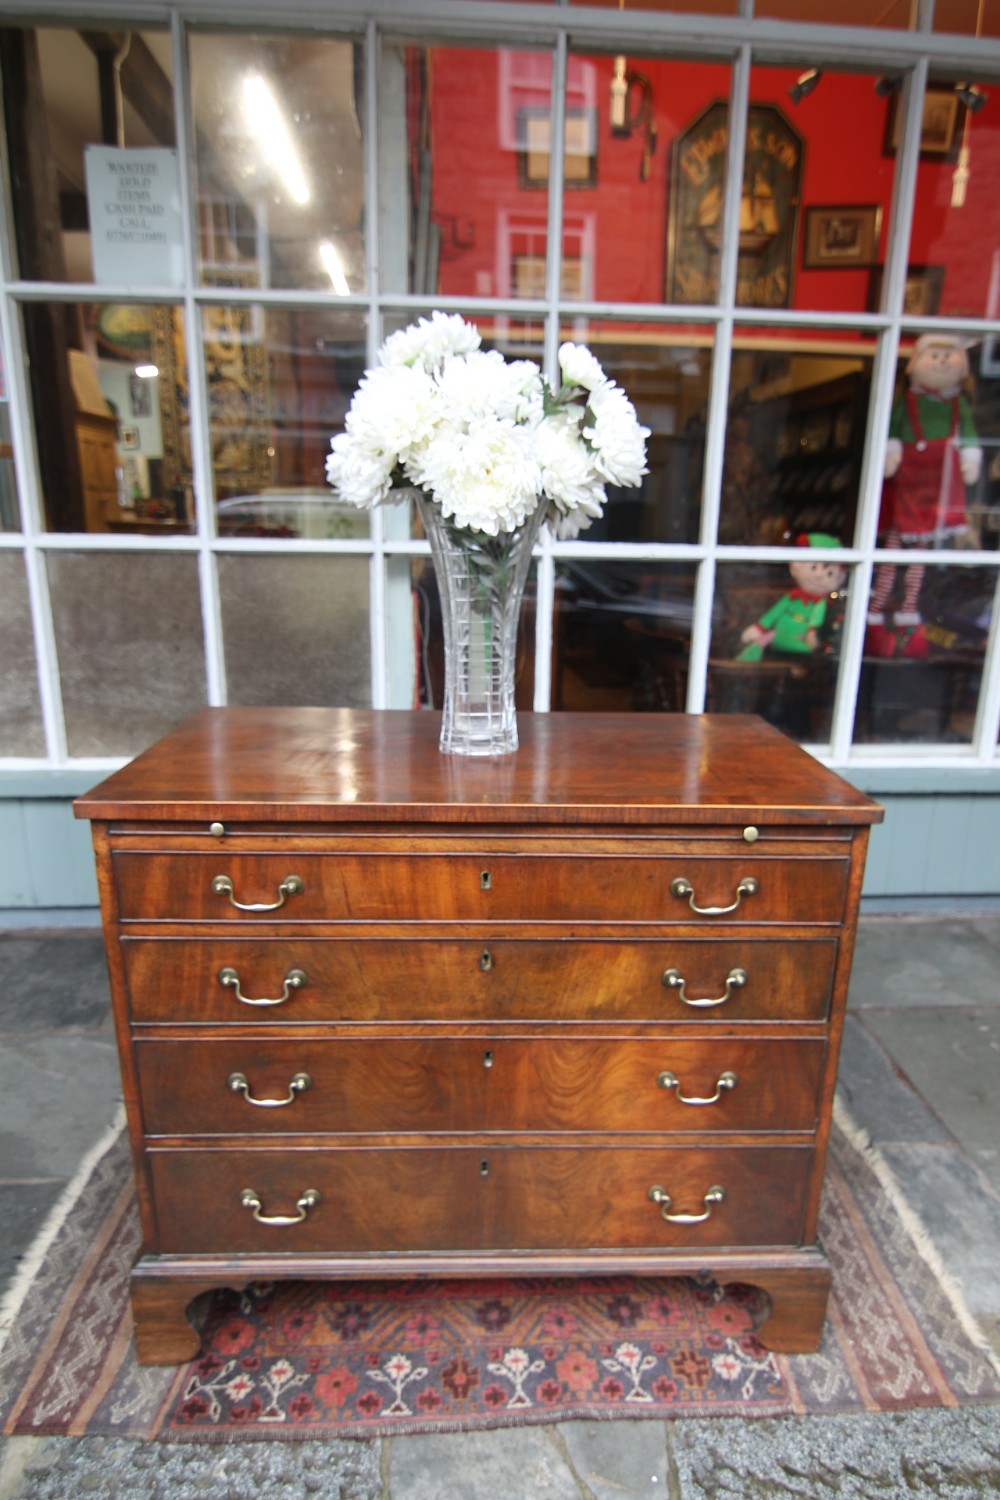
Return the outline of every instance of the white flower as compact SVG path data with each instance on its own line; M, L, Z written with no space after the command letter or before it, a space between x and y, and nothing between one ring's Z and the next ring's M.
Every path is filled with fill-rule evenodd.
M576 512L595 518L601 516L606 497L604 486L594 468L590 451L581 438L576 423L555 417L544 421L536 435L536 443L542 478L543 493L563 516Z
M326 476L329 483L344 500L359 507L369 508L384 501L389 496L395 462L394 457L370 448L347 432L334 436L326 463Z
M588 404L588 414L583 431L584 438L593 450L597 469L605 480L619 486L636 486L647 471L644 440L650 435L649 429L638 424L634 407L619 387L609 382L592 390Z
M572 385L581 386L588 390L592 390L607 380L603 369L593 354L584 346L568 342L562 345L559 350L559 362L565 383Z
M445 517L453 517L456 525L495 535L515 529L538 507L542 477L534 453L531 431L508 420L487 416L473 422L466 433L444 433L434 438L408 472L413 481L433 493Z
M373 506L391 497L394 484L418 484L456 525L494 535L519 527L542 503L558 538L573 537L603 513L606 483L636 486L645 472L645 429L639 425L633 407L586 347L568 343L559 350L561 384L551 391L533 361L505 359L497 350L482 351L479 332L459 316L438 312L388 337L379 353L377 366L364 374L345 420L345 431L332 440L326 467L328 481L343 498L359 506Z
M391 335L384 343L378 357L381 364L388 366L416 366L428 372L433 371L451 356L468 353L479 348L482 339L477 329L463 320L460 315L448 315L435 310L429 319L420 319L417 323Z

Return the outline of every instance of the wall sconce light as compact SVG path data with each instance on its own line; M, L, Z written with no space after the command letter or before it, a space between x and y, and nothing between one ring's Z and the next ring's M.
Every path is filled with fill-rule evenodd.
M646 76L629 69L626 56L620 55L615 58L610 88L610 107L609 118L612 135L626 139L635 131L645 132L645 142L640 167L640 181L648 180L652 155L657 146L657 128L653 112L652 84Z
M988 95L977 86L961 83L955 85L955 92L961 102L970 113L976 114L983 108L987 101Z
M811 68L800 76L794 85L788 89L788 93L794 104L798 105L802 100L814 91L823 76L821 69Z

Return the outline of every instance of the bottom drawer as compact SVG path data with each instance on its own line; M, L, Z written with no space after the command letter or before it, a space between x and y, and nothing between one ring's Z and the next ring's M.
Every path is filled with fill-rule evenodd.
M812 1153L811 1147L481 1147L378 1148L169 1150L148 1152L160 1243L146 1248L163 1254L338 1253L775 1245L798 1244ZM663 1189L671 1203L654 1202L650 1189ZM669 1222L663 1213L684 1215L699 1222ZM318 1193L318 1202L303 1207L308 1189ZM268 1224L254 1218L254 1201L258 1214L280 1221ZM721 1202L708 1196L713 1188L722 1188ZM253 1201L241 1202L248 1189Z

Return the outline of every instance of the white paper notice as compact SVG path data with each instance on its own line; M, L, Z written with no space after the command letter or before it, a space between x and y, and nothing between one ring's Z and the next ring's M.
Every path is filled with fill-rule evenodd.
M179 286L183 279L182 232L176 150L165 148L126 150L117 147L86 146L86 179L95 281L138 286Z

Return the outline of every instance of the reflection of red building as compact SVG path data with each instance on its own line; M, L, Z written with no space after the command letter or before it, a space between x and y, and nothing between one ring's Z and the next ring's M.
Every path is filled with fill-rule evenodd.
M536 151L526 171L527 146L545 137L527 135L527 125L547 116L550 60L539 54L440 48L431 51L427 81L433 173L433 217L441 232L437 291L454 296L540 295L544 287L547 194ZM713 101L729 94L729 69L717 65L640 60L633 65L649 80L656 143L647 180L641 180L642 157L649 143L641 128L626 137L612 134L608 118L613 58L570 59L568 104L568 144L596 150L590 172L568 170L564 204L565 295L601 301L656 303L665 300L672 147L677 137ZM813 92L795 107L787 95L796 70L755 69L752 79L752 101L777 105L805 141L801 205L878 205L882 211L879 261L884 253L896 158L886 133L897 100L875 93L875 76L827 73ZM983 315L987 300L993 252L1000 244L1000 201L976 188L1000 176L1000 91L990 89L988 101L971 123L971 178L964 211L951 209L952 181L965 112L959 108L948 153L925 154L920 163L910 258L913 267L945 267L937 311L944 315ZM803 269L801 252L802 213L793 264L791 307L858 312L869 306L870 276L866 269Z

